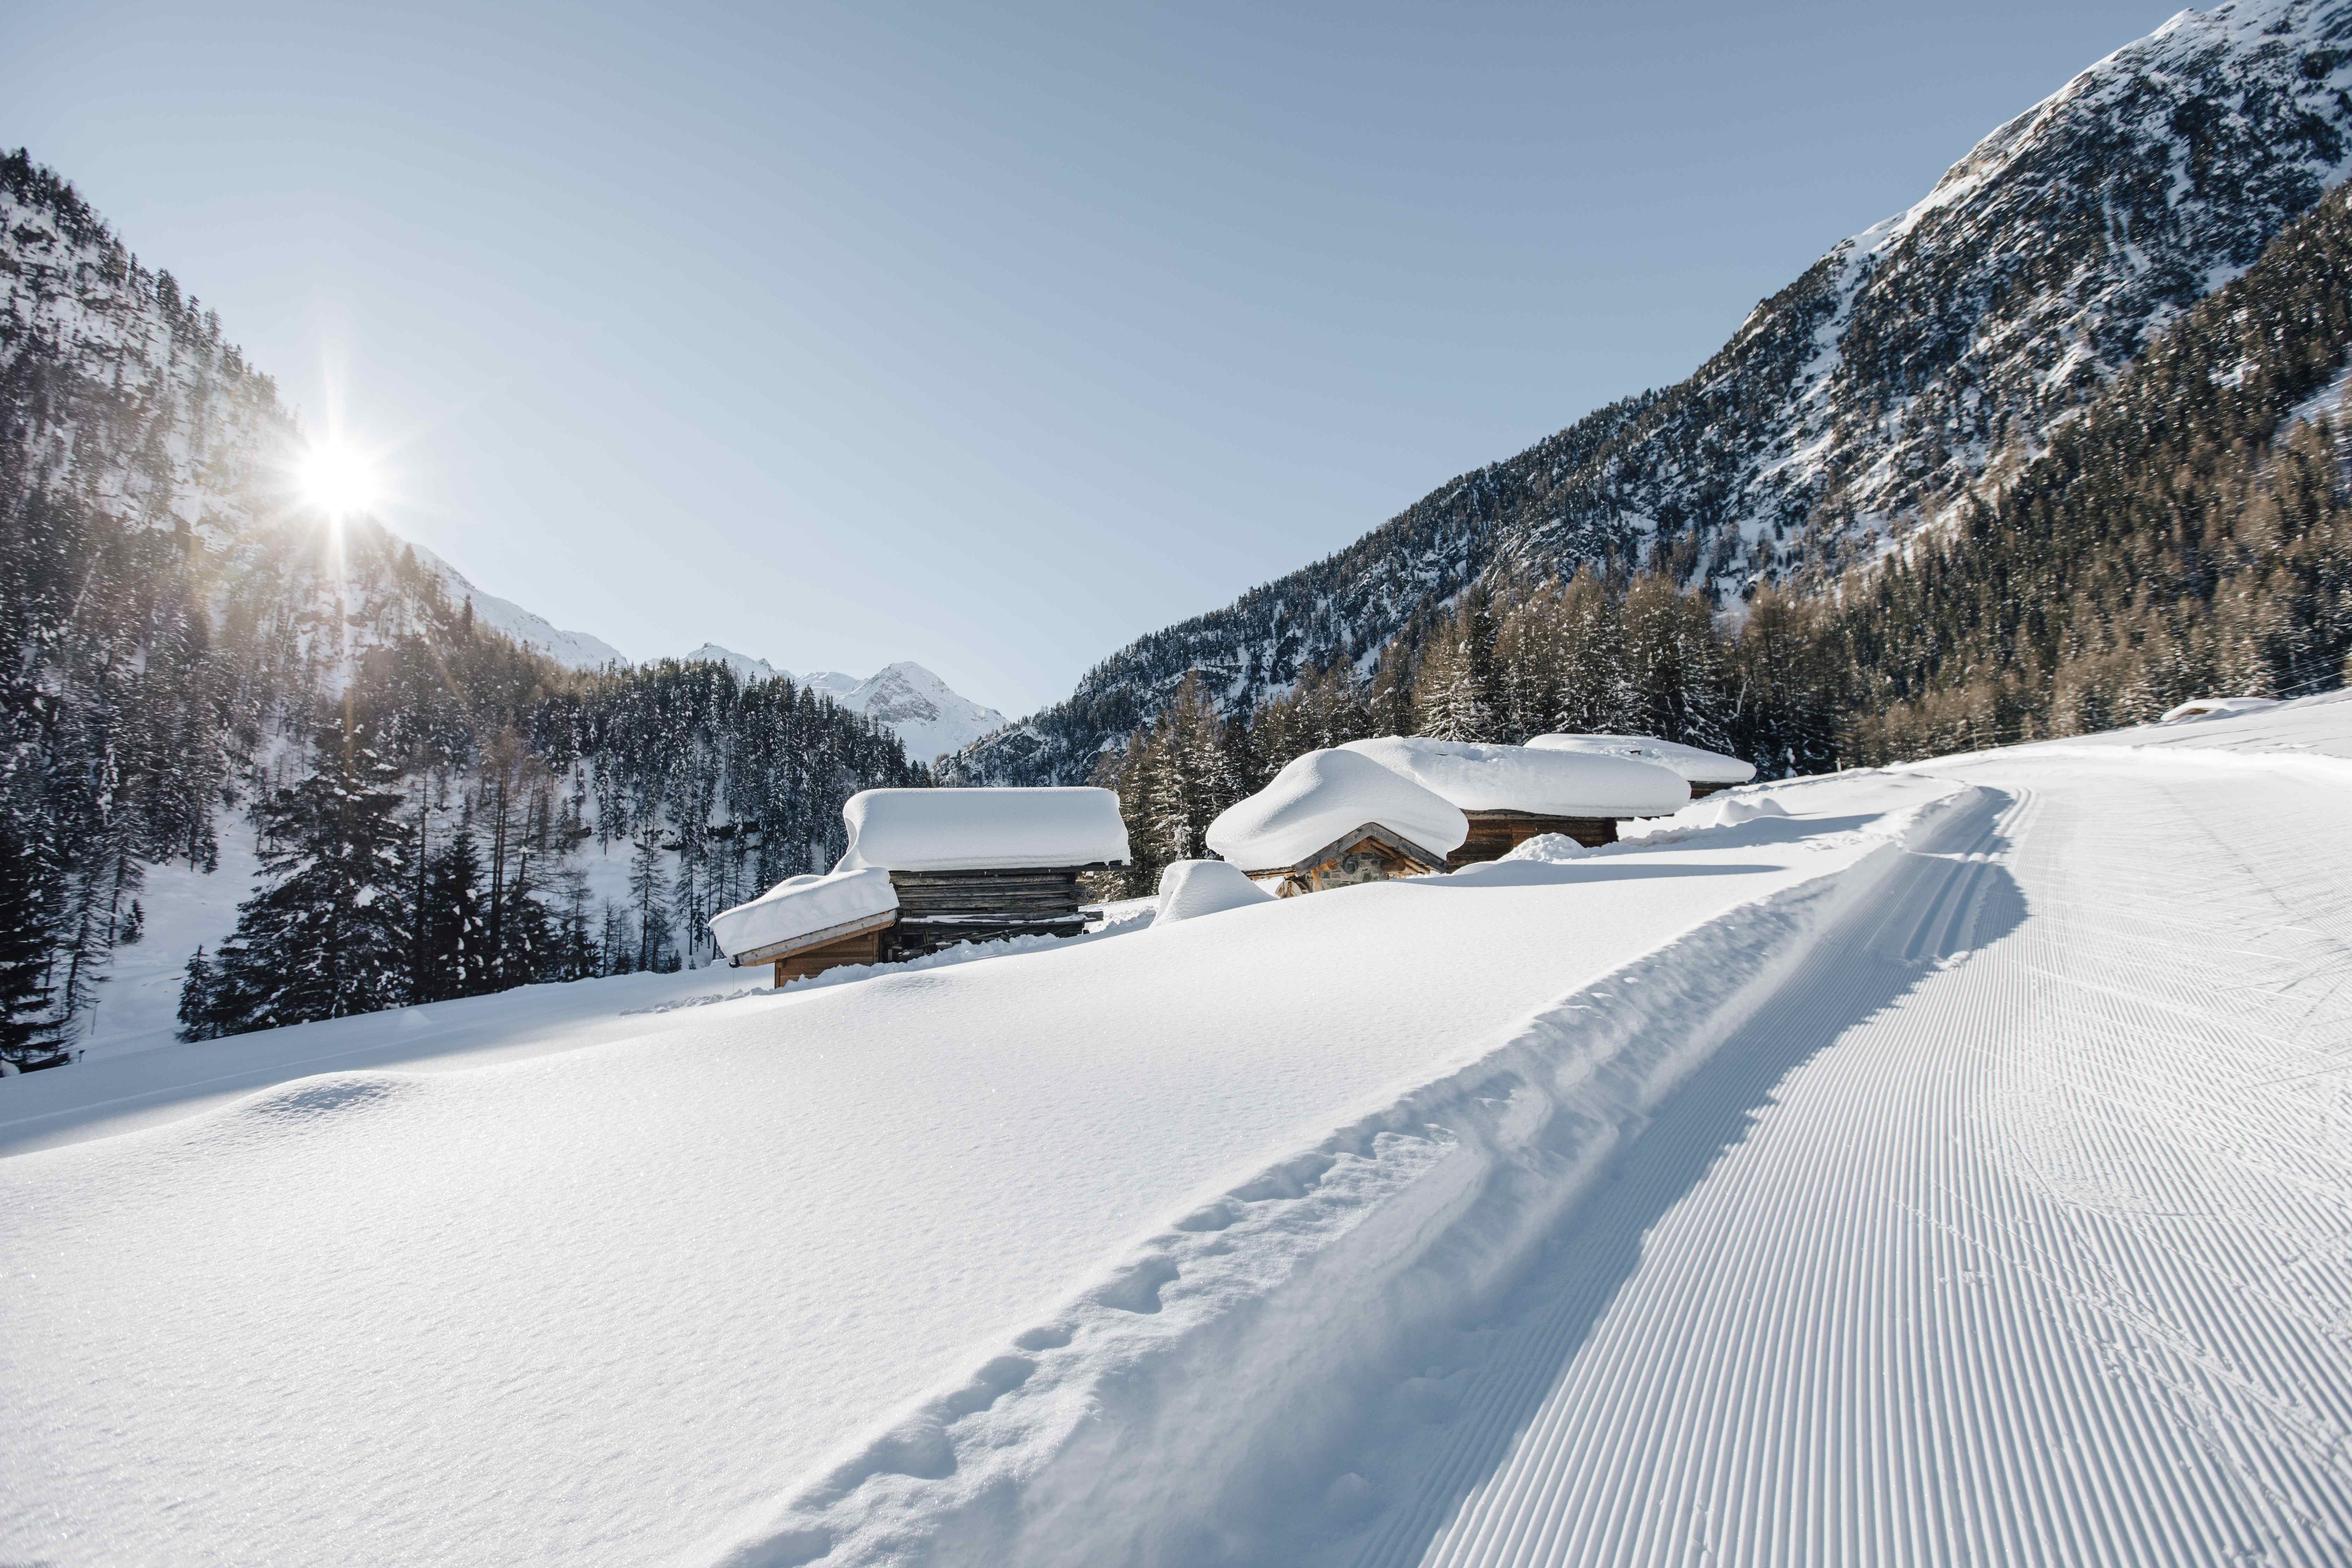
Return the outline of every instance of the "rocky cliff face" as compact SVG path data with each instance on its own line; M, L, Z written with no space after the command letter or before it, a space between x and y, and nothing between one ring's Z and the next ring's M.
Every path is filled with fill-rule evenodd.
M218 318L183 292L169 273L144 268L76 195L19 154L0 161L0 366L25 442L25 458L114 513L154 527L223 540L245 531L271 463L293 435L271 380L246 364L236 347L224 342Z
M1595 562L1660 566L1732 609L1763 579L1816 580L1883 552L1910 531L1936 525L1978 486L1997 486L2184 310L2249 267L2266 242L2352 170L2352 4L2345 0L2243 0L2209 13L2184 12L2151 36L2117 51L1985 138L1915 206L1844 241L1753 312L1736 336L1685 383L1604 407L1519 455L1449 482L1343 552L1112 655L1065 702L968 750L950 763L960 777L992 783L1067 781L1084 777L1099 748L1158 710L1188 669L1202 669L1225 706L1247 705L1338 658L1363 664L1482 574L1567 575Z
M336 688L350 657L365 653L448 613L475 592L451 567L367 521L332 531L299 498L293 478L305 440L270 380L224 340L220 321L166 273L143 267L68 184L19 153L0 159L0 494L13 508L39 494L121 534L114 554L140 559L133 601L187 596L205 608L215 655L236 667L241 710L231 721L254 730ZM152 614L138 610L96 634L120 649L49 647L51 638L90 640L88 629L69 635L31 603L11 605L29 617L31 659L135 665L153 634ZM38 546L63 548L54 531Z

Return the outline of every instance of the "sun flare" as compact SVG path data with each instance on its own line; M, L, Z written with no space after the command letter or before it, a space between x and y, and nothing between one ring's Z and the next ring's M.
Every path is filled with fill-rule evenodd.
M331 441L311 447L299 464L298 479L305 498L336 521L368 510L375 503L378 489L373 467L363 454L342 443Z

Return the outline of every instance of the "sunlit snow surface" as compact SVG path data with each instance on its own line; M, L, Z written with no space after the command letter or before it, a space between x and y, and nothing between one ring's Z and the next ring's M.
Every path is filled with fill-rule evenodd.
M2352 1487L2352 704L2315 701L2240 718L1754 791L1789 813L1425 880L1319 894L1015 953L766 994L728 972L566 986L117 1058L0 1084L0 1561L1277 1563L2342 1561Z

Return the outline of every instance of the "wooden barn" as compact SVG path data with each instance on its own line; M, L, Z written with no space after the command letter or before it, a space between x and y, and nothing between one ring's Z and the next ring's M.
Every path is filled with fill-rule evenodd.
M1208 828L1207 842L1214 852L1285 897L1444 869L1447 856L1469 831L1463 814L1442 798L1373 762L1345 749L1312 752L1292 761L1263 790L1223 813Z
M793 879L750 903L713 918L710 928L734 964L773 963L777 985L842 964L899 961L954 945L1024 935L1072 936L1086 929L1080 874L1127 863L1129 848L1115 794L1093 788L1009 789L868 790L852 797L844 807L849 847L832 874Z
M1615 755L1665 767L1684 777L1694 799L1751 782L1758 771L1753 763L1706 749L1646 736L1561 733L1538 736L1529 741L1528 748L1591 755Z
M1344 749L1362 754L1445 799L1463 812L1468 824L1465 840L1447 856L1447 869L1498 858L1529 838L1559 833L1591 847L1617 841L1622 819L1670 814L1687 803L1691 794L1680 776L1661 766L1621 757L1403 737L1351 742Z

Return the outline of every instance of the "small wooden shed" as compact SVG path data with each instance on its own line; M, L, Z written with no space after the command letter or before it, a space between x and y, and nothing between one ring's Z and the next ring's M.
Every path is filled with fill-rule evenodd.
M1620 820L1670 814L1689 801L1690 792L1679 775L1654 764L1612 755L1537 751L1528 748L1393 736L1351 742L1344 749L1362 754L1449 801L1467 818L1466 837L1447 856L1447 869L1498 858L1529 838L1558 833L1591 847L1618 841Z
M852 797L843 809L850 841L838 868L885 871L898 900L898 920L880 942L885 960L905 959L963 942L1026 935L1073 936L1085 929L1083 873L1126 865L1130 853L1116 795L1099 788L870 789Z
M772 965L776 986L844 964L872 963L882 960L885 939L899 919L897 895L886 872L839 871L826 875L807 875L789 879L755 900L712 917L709 929L732 966Z
M1227 809L1210 826L1206 837L1212 850L1285 897L1444 869L1447 855L1469 831L1463 814L1442 798L1352 751L1334 749L1308 752L1287 764L1262 791Z

